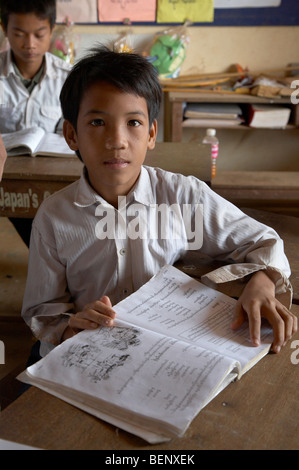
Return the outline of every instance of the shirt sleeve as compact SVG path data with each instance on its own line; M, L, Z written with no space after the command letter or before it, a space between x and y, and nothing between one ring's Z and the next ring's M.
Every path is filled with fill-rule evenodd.
M58 258L56 249L50 246L42 237L35 225L33 223L30 245L28 272L25 294L23 299L22 316L27 324L38 339L44 342L49 343L55 346L60 344L62 335L67 326L69 315L65 314L74 310L71 300L71 296L68 290L65 272L65 267Z
M289 262L284 252L284 243L275 230L259 222L243 213L240 209L218 195L206 186L202 193L203 213L203 243L201 251L212 258L223 262L223 266L204 275L202 281L215 287L220 284L229 283L235 284L231 290L238 297L244 287L244 281L252 274L263 269L275 284L277 298L284 304L290 307L292 299L292 287L288 278L291 274Z

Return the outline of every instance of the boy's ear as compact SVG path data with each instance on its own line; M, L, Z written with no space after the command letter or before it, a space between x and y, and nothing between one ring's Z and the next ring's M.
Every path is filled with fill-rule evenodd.
M77 135L75 130L73 126L68 120L64 120L63 125L63 134L66 141L71 150L75 150L74 151L78 150Z
M157 134L157 120L155 119L152 124L150 128L148 145L148 149L152 150L153 148L154 150Z

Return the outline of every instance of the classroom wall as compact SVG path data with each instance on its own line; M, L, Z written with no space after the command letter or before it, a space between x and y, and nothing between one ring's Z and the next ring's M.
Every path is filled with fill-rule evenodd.
M185 61L180 74L202 72L223 72L231 65L237 63L253 71L262 70L267 72L277 68L284 68L288 62L299 62L298 50L299 38L299 27L268 26L264 27L204 27L190 26L188 30L190 41ZM124 32L128 32L135 48L144 49L152 40L155 34L167 28L167 26L104 26L100 25L92 26L84 26L76 25L73 30L81 39L79 56L89 47L97 42L105 42L113 40Z
M192 26L188 28L190 39L186 58L181 70L181 74L219 72L227 71L230 66L237 63L255 73L261 71L268 73L285 68L289 63L299 62L299 27L270 26L262 27L203 27ZM223 130L217 131L220 141L220 148L218 162L218 169L270 170L299 171L299 129L289 131ZM74 32L80 39L80 43L77 58L81 57L93 45L100 42L109 45L119 37L121 33L127 32L134 48L139 51L144 51L152 41L156 33L164 30L167 26L90 26L75 25ZM197 140L201 141L205 132L201 129L184 129L183 141ZM163 140L163 112L159 120L159 129L158 140Z

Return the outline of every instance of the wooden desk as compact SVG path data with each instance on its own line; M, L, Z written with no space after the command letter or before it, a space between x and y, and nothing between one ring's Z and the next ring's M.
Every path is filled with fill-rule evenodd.
M293 450L298 449L298 412L298 365L291 362L297 349L292 349L289 342L278 355L269 354L244 375L240 381L232 383L201 411L191 424L183 437L174 439L170 442L151 446L141 439L104 422L36 388L32 387L4 410L0 415L0 438L45 449L86 450L90 449L99 450L172 450L176 451L196 449L215 450L253 450L258 449L271 450ZM299 316L299 306L293 306L292 311ZM293 339L299 339L299 332Z
M212 181L212 186L213 190L226 199L238 206L260 209L264 209L288 215L293 215L299 218L299 172L271 171L219 171L216 176Z
M83 165L77 157L58 158L52 157L9 157L5 165L5 169L0 187L0 215L8 217L16 217L33 218L40 204L46 197L78 179L81 173ZM211 159L209 146L195 143L180 144L179 143L156 143L155 149L148 152L144 164L151 166L156 166L166 170L187 175L194 175L210 184L211 180Z

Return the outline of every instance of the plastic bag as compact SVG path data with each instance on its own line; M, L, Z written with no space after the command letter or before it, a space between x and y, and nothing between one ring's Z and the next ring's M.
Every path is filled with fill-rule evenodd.
M77 46L78 46L79 38L78 36L73 34L73 25L67 16L62 25L56 27L54 31L50 47L50 52L55 55L59 57L68 63L73 64L75 59Z
M126 33L122 33L119 37L114 43L113 45L113 49L115 52L122 53L126 52L127 53L131 53L133 50L130 39L129 32L124 32Z
M182 25L165 30L161 33L159 33L155 36L154 41L150 48L149 55L149 59L157 70L161 78L174 78L178 76L182 65L185 59L188 45L190 41L187 32L187 27L189 23L185 23Z

